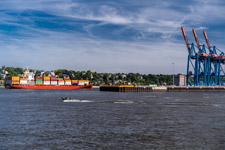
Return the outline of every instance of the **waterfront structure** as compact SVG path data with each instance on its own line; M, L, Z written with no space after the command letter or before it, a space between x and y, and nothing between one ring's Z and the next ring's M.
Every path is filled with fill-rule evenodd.
M224 85L223 81L225 76L225 71L224 73L223 65L225 62L225 58L224 53L215 46L211 46L207 36L206 31L203 31L204 36L207 44L207 48L204 44L200 45L195 29L192 30L197 44L196 46L194 43L189 44L184 27L181 27L181 28L184 38L188 51L187 72L186 81L188 86L189 85Z

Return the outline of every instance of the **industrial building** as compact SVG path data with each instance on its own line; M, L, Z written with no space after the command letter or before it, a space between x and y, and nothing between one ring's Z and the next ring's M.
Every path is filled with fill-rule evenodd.
M175 76L174 77L174 85L177 86L186 86L186 76L182 75L177 75Z

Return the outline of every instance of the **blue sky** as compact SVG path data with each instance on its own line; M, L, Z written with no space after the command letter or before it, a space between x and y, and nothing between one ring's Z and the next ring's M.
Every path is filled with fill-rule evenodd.
M225 2L221 0L192 0L188 1L174 0L159 0L155 1L151 0L37 0L33 1L29 0L0 0L0 49L1 53L0 58L0 64L8 66L16 66L25 68L28 66L31 68L49 70L63 68L75 70L90 70L100 72L127 72L152 73L157 74L159 73L172 74L172 62L175 62L175 73L186 73L187 51L180 28L181 26L185 27L189 41L194 41L191 29L195 27L201 43L205 42L202 32L202 30L206 30L211 43L216 44L222 51L225 47L225 30L224 26L225 22Z

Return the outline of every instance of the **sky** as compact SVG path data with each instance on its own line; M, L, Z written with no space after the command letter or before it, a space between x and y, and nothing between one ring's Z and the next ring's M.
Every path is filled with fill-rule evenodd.
M206 30L211 44L215 44L221 50L225 49L225 1L221 0L191 0L187 1L175 0L73 0L0 0L0 65L37 69L52 70L64 68L74 70L87 70L112 73L121 72L125 73L162 74L172 74L174 65L174 73L186 73L187 58L188 54L181 30L181 26L185 26L189 42L194 42L194 38L192 34L192 28L196 29L201 44L205 43L204 37L201 31Z

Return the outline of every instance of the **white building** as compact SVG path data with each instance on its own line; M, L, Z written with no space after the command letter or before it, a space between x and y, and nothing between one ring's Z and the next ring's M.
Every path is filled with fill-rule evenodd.
M8 71L3 70L0 72L0 76L1 78L5 78L7 76L8 72Z

